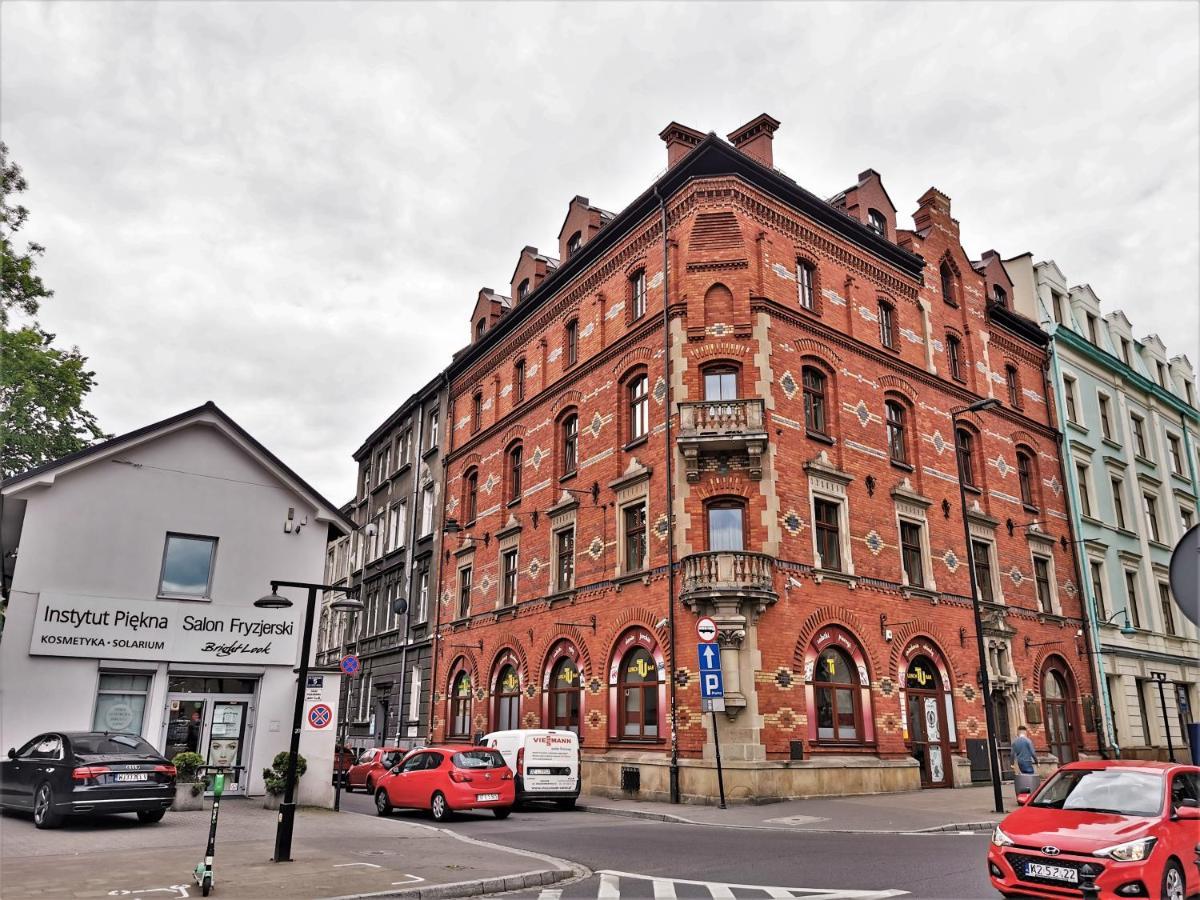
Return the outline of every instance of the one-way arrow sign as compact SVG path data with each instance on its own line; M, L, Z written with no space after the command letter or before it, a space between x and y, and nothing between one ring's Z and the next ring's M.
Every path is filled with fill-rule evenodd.
M698 652L701 670L718 670L721 668L720 659L720 654L718 645L711 643L700 643L698 646Z

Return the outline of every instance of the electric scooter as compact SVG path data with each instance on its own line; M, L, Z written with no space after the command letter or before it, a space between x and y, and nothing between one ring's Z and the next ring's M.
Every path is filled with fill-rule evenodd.
M220 802L224 789L226 772L235 773L244 766L204 766L198 768L203 774L213 773L212 791L213 797L212 811L205 855L195 868L193 874L194 880L201 889L202 896L208 897L215 883L214 861L215 853L215 844L218 822Z

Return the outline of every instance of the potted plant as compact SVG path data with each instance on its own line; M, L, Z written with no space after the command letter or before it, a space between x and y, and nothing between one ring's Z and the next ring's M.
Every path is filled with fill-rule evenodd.
M204 765L204 758L196 752L182 752L173 757L172 762L176 769L176 793L171 809L177 811L186 811L203 809L203 798L204 784L197 770Z
M263 776L267 792L264 804L267 809L279 809L286 786L286 776L290 753L286 751L281 751L274 757L271 767L263 769ZM296 758L296 775L297 783L306 770L307 766L306 760L303 756L298 754Z

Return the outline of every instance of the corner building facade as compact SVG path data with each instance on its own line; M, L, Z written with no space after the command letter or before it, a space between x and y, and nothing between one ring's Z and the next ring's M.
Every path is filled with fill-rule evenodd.
M675 769L682 799L702 802L717 795L712 728L718 729L728 795L739 800L947 787L987 778L986 731L968 566L973 555L1002 754L1018 723L1027 723L1047 762L1096 752L1095 718L1053 408L1044 382L1046 336L1004 302L1013 290L996 253L973 262L963 251L947 197L932 188L920 199L912 229L897 229L895 208L872 170L832 200L820 200L772 168L773 119L762 115L723 140L673 123L663 132L670 168L650 189L615 217L574 198L560 237L560 261L525 247L514 275L511 301L485 289L472 319L472 343L451 364L444 545L441 561L431 732L436 739L462 738L505 727L566 727L581 734L585 792L666 798ZM718 622L727 709L714 717L701 711L694 623L703 614ZM965 546L958 487L960 466L966 475L971 551ZM952 411L990 396L1000 407L952 419Z

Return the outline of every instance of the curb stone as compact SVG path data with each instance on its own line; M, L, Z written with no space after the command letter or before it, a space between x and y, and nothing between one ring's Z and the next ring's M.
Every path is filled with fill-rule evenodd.
M399 898L403 900L445 900L501 893L548 885L580 876L581 871L559 868L532 871L505 876L499 876L420 887L416 886L387 891L345 895L331 900L368 900L372 898Z

